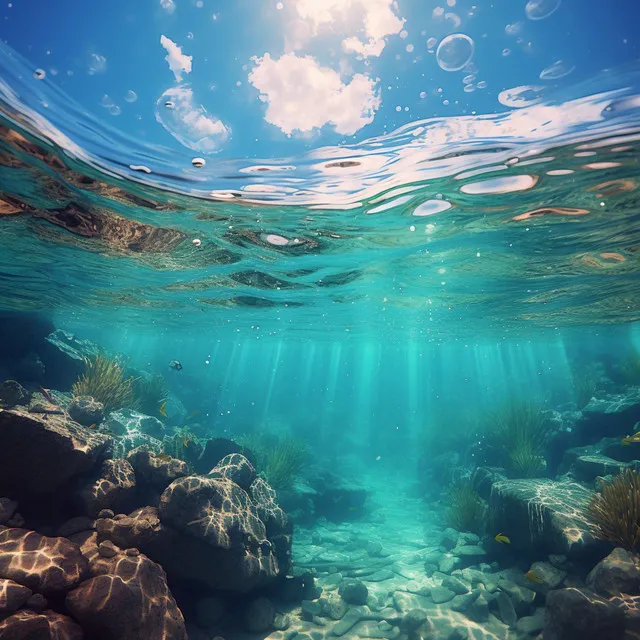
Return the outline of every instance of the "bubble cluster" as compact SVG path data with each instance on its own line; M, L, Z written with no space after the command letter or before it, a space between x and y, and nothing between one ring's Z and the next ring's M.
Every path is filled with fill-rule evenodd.
M465 34L457 33L445 37L440 43L436 52L436 57L439 65L443 70L451 72L463 69L473 56L475 46L473 40Z

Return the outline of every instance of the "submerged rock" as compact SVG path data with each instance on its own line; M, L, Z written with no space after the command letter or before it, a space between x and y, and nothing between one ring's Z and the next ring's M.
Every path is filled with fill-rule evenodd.
M573 587L548 592L546 603L546 613L544 631L544 640L583 640L587 638L591 640L619 640L623 638L625 630L625 616L623 610L607 600L586 589L578 589Z
M164 491L169 484L178 478L188 475L189 471L188 464L181 460L166 455L154 453L148 446L140 446L129 453L126 459L130 462L134 469L137 481L142 485L146 485L150 488L160 492Z
M29 403L31 395L20 383L14 380L6 380L0 384L0 405L9 408L19 405L25 405Z
M640 593L640 563L637 555L631 553L621 548L616 548L605 558L599 562L589 574L587 578L587 584L594 592L607 597L612 595L625 594L635 595Z
M12 640L83 640L85 637L80 626L70 618L50 610L39 612L27 610L20 610L0 622L0 638Z
M78 397L74 397L68 406L67 411L72 419L84 426L90 426L99 424L103 420L104 414L104 405L90 396L82 396Z
M253 454L245 447L227 438L213 438L207 440L205 444L202 452L194 464L195 471L200 474L207 474L224 458L229 455L237 453L243 455L255 467L255 460Z
M366 586L363 582L356 580L347 580L340 585L338 593L343 598L346 603L354 605L365 605L367 602L368 595L368 590Z
M104 461L94 477L83 487L78 496L78 501L85 515L95 517L104 509L112 509L117 512L128 511L135 506L136 492L136 480L133 468L127 460L119 459L109 459Z
M164 569L142 554L132 556L116 549L114 554L103 555L91 537L83 547L89 561L90 578L68 593L65 603L69 611L93 640L148 640L152 638L164 638L174 640L188 640L183 617L167 585Z
M24 605L28 601L32 594L32 590L10 579L0 579L0 617L6 615L15 611Z
M57 595L65 592L80 582L87 574L88 564L77 545L64 538L45 537L35 532L17 528L9 528L0 531L0 578L12 580L34 591L47 595Z
M41 345L36 347L37 351L45 366L45 373L44 382L45 386L65 391L70 390L72 385L85 370L85 359L92 359L100 353L99 347L91 341L77 338L72 334L62 330L55 330L48 335Z
M593 492L577 483L564 480L556 481L545 479L517 479L496 481L492 487L489 509L493 528L497 531L506 531L510 532L511 546L515 551L551 551L575 558L583 556L597 555L603 547L603 543L592 536L584 512Z
M226 456L208 473L208 477L226 479L232 481L247 492L257 476L254 466L242 454L234 453Z
M61 490L66 483L76 476L90 472L106 454L111 438L80 426L61 415L36 415L17 410L0 410L0 494L27 501L35 496L49 495Z
M119 409L121 410L110 412L105 421L105 425L114 435L133 436L141 434L149 436L161 441L165 434L165 428L163 423L155 417L149 416L130 409Z
M243 622L247 630L254 633L258 633L265 632L273 628L275 617L275 610L273 604L268 598L260 597L250 602L244 612Z

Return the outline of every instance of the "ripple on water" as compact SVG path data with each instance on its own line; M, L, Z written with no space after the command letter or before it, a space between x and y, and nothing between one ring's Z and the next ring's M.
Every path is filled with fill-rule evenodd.
M413 212L413 216L427 216L442 212L452 208L453 205L449 202L445 200L427 200L418 206Z
M460 191L466 194L472 195L501 194L527 190L535 186L538 180L537 176L526 174L521 175L495 178L466 184L461 187Z

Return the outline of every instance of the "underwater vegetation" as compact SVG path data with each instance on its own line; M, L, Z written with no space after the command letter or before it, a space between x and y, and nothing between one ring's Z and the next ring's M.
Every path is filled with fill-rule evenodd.
M72 386L72 390L75 396L90 396L104 405L105 413L122 407L133 408L137 406L135 387L136 380L131 377L127 377L121 364L118 359L101 354L91 359L85 359L85 371Z
M598 381L596 369L592 367L589 367L583 370L574 372L572 378L574 395L577 406L580 409L586 406L598 391Z
M169 395L169 387L164 377L159 374L151 374L135 379L134 386L137 408L144 414L156 416L160 414L159 409L167 399Z
M450 504L446 514L446 519L447 525L459 531L464 531L477 534L481 533L485 518L486 506L470 480L461 480L454 484L449 491L447 496Z
M518 477L533 477L539 474L546 468L545 454L548 442L551 435L551 425L544 413L541 406L527 402L513 402L505 405L500 409L490 414L487 424L487 439L491 445L501 452L502 462L510 471Z
M592 525L592 532L597 538L611 542L630 551L638 551L640 547L640 477L635 470L626 469L605 485L600 493L595 494L587 507L586 514Z
M251 450L256 460L257 471L262 474L270 485L277 490L286 490L291 488L296 478L300 473L308 457L308 450L306 444L298 438L288 435L275 439L269 434L257 432L244 436L238 440L244 446Z

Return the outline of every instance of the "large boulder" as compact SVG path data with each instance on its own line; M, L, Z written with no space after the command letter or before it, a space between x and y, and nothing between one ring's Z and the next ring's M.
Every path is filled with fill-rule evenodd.
M86 638L80 626L70 618L50 610L39 612L28 610L20 610L0 622L0 637L4 640L82 640Z
M571 587L548 592L546 600L545 625L543 634L544 640L583 640L587 638L591 640L621 640L625 632L625 615L623 609L611 602L586 589L580 589Z
M589 574L587 578L587 586L595 592L606 597L621 594L628 594L635 595L640 594L640 563L638 556L621 548L616 548L605 558L599 562Z
M120 515L113 518L101 518L96 521L96 529L100 540L110 540L121 547L136 547L161 564L172 578L194 581L215 590L245 592L268 586L287 573L290 567L291 549L291 525L275 501L275 493L262 478L256 479L247 492L227 478L213 478L193 475L174 480L162 494L159 508L147 507L135 510L128 516Z
M640 451L632 446L623 446L620 438L604 438L597 443L585 446L571 448L565 451L560 471L562 473L570 472L579 481L592 482L598 477L603 477L609 475L615 475L627 468L639 469L640 463L637 459L640 455Z
M63 415L30 414L20 410L0 410L0 495L7 495L19 500L54 494L74 477L90 472L105 457L111 438L102 434L96 433L73 422Z
M83 546L89 561L91 577L69 593L66 598L66 607L92 640L148 640L152 639L187 640L187 635L182 614L168 587L165 573L161 566L153 562L143 554L117 550L107 558L91 536Z
M237 485L247 492L257 476L256 470L246 457L238 453L234 453L224 457L208 474L208 478L217 478L229 480Z
M202 474L208 474L222 459L231 454L237 453L242 455L249 460L249 462L255 467L255 461L253 456L247 448L227 438L212 438L207 440L199 457L194 463L194 468L197 473Z
M0 384L0 406L11 408L17 405L24 405L28 404L31 397L31 394L18 382L14 380L6 380Z
M133 467L126 459L106 459L91 479L85 484L78 494L78 502L84 514L95 518L104 509L111 509L115 512L129 511L135 506L136 498L136 478Z
M33 591L48 596L62 594L80 582L87 574L88 564L79 547L66 538L45 537L35 532L17 528L6 528L0 531L0 578L10 580L27 587Z
M188 464L182 460L163 454L154 453L148 446L141 446L128 453L127 459L133 467L138 483L161 493L175 480L189 474Z
M489 504L489 515L491 523L491 530L508 532L513 550L528 553L534 552L563 554L571 558L596 556L605 548L603 543L592 536L584 511L594 492L577 483L566 480L556 481L544 479L497 480L492 486Z
M130 409L120 409L120 410L109 413L105 420L105 427L112 433L116 435L131 436L142 434L149 436L158 440L162 440L165 434L165 428L163 423L156 418Z
M104 407L103 403L99 402L90 396L82 396L78 397L74 397L68 406L67 411L73 420L84 426L94 426L98 424L103 420L104 414Z
M640 421L640 387L630 387L620 394L608 394L600 398L592 398L582 412L582 419L576 423L576 430L595 439L615 435L623 436L628 434L630 426Z

